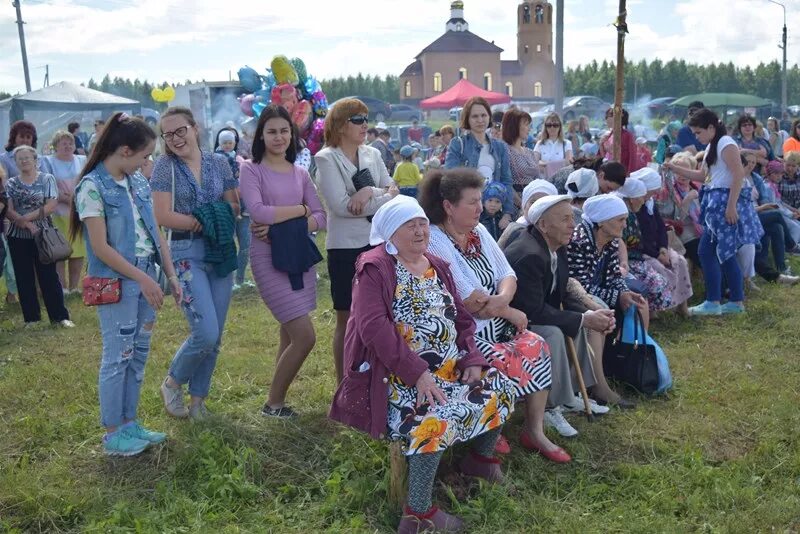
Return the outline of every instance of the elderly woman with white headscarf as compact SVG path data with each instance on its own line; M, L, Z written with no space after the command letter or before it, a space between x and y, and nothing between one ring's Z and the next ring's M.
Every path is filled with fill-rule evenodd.
M570 274L594 297L612 309L619 308L626 310L632 305L636 305L647 323L648 306L647 300L629 289L620 270L619 242L626 224L628 209L624 201L614 193L592 196L584 203L581 223L575 226L567 251Z
M572 206L576 225L580 224L583 204L589 198L599 193L599 183L597 174L594 170L586 168L581 168L572 172L567 179L565 186L566 192L572 199Z
M535 201L545 196L558 194L556 187L549 181L542 179L535 179L528 183L522 191L521 202L521 209L519 218L509 224L501 235L497 242L498 246L503 249L511 243L519 234L522 230L528 226L527 214L530 208Z
M398 196L378 209L373 219L369 243L380 246L359 256L353 287L353 304L345 339L345 372L333 402L330 417L378 438L386 437L402 442L408 461L408 499L398 532L416 532L426 530L456 531L464 525L461 520L432 506L432 492L436 471L444 450L459 442L471 441L471 450L460 462L460 473L494 482L502 480L500 461L493 456L501 426L511 414L515 397L514 384L488 363L474 343L475 324L461 299L447 264L427 251L430 234L428 217L413 198Z
M666 227L660 214L654 198L663 188L662 175L647 166L631 174L629 180L636 180L642 184L635 197L626 199L631 210L623 237L628 249L630 272L646 285L647 289L643 294L647 297L651 312L674 308L682 315L688 316L688 307L687 302L693 293L688 265L685 258L669 247ZM641 194L641 189L646 190Z

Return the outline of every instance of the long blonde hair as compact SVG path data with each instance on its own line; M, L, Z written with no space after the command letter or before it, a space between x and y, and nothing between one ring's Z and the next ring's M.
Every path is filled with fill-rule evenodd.
M547 130L547 124L554 120L558 121L559 125L559 132L557 138L561 143L564 143L563 128L563 123L560 117L557 113L553 112L546 116L545 120L542 124L542 129L539 136L538 140L542 142L547 141L549 137Z

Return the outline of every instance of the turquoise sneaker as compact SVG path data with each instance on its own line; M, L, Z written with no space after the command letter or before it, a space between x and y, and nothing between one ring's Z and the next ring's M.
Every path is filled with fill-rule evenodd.
M694 306L688 308L689 316L718 316L722 314L721 307L719 303L713 303L708 301L704 301L704 302L698 305Z
M141 426L138 421L133 421L123 426L122 430L132 437L149 442L151 444L158 444L163 442L167 439L167 434L160 432L151 431Z
M110 434L106 434L103 439L104 454L112 456L121 456L125 457L134 456L139 454L149 447L150 442L137 438L119 428L118 430Z
M720 307L721 314L735 314L744 313L745 311L743 304L739 304L731 302L728 302Z

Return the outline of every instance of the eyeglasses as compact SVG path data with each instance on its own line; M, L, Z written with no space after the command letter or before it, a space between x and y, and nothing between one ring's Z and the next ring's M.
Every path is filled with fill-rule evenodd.
M183 139L187 134L188 130L188 126L182 126L171 132L165 132L160 135L165 141L170 142L176 137Z
M348 118L348 122L349 122L355 125L362 125L368 122L368 116L364 115L355 115Z
M560 128L561 126L561 124L557 123L547 123L545 126L548 128Z
M19 163L23 163L35 161L37 157L25 156L21 156L16 158L16 159Z
M496 122L498 123L494 123L494 128L497 129L502 129L502 123L500 122Z

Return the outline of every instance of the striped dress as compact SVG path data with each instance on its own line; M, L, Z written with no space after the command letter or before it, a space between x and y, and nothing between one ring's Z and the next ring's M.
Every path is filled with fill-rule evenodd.
M543 338L529 331L525 333L525 350L515 350L515 327L503 318L496 317L488 320L476 320L476 328L475 341L478 348L492 365L500 370L515 383L517 397L528 395L551 387L551 366L549 348ZM441 251L441 236L447 236L437 228L431 232L431 243L435 248L432 252L443 257L451 263L451 269L463 299L472 291L464 289L464 280L470 280L473 285L472 290L481 289L491 295L497 295L497 285L499 280L495 272L504 272L501 267L493 265L493 258L504 259L501 251L497 256L487 249L491 247L499 248L485 229L480 225L471 233L466 250L462 251L447 235L450 258L436 252ZM439 246L434 245L435 240L439 242ZM464 269L469 272L457 272Z

